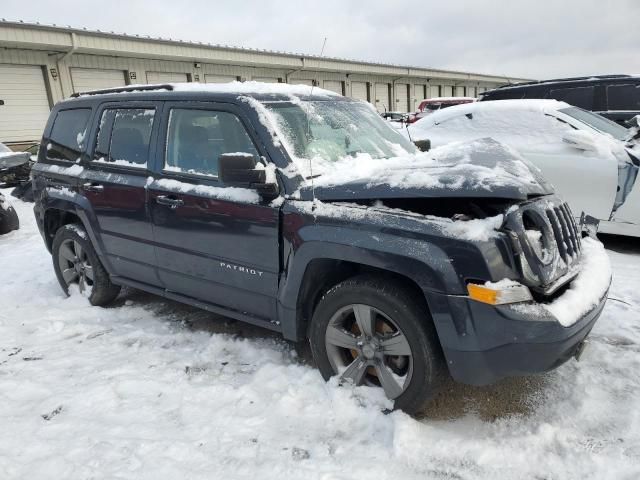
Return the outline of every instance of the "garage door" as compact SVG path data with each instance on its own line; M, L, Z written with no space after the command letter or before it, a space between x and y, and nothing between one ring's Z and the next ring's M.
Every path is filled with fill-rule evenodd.
M253 77L253 81L259 82L270 83L279 83L279 82L278 78L270 77Z
M42 68L38 66L6 65L0 63L0 100L4 100L4 105L0 105L0 142L26 141L36 141L40 139L49 114L49 103Z
M104 70L81 68L71 68L71 75L74 92L82 92L126 85L125 78L125 72L121 70Z
M312 86L313 84L313 80L307 79L290 79L289 83L293 85L303 85Z
M147 83L151 84L166 83L175 83L188 82L188 77L186 73L157 72L147 72L146 75L147 79Z
M389 110L390 101L389 94L389 85L386 83L375 83L375 104L376 108L379 112L383 112Z
M232 82L237 80L237 77L233 76L229 76L217 75L206 74L205 77L205 83L225 83Z
M357 99L361 100L368 101L367 94L367 86L366 82L351 82L351 97Z
M453 96L453 86L443 85L441 91L441 96L445 97L449 97Z
M441 97L441 86L439 85L434 85L430 86L429 98Z
M409 97L408 91L410 85L402 83L396 83L394 87L395 95L395 105L394 107L395 111L403 112L407 112L409 107L408 105Z
M343 96L343 82L339 81L329 80L325 80L323 83L323 87L325 90L329 90L339 94Z
M455 96L465 96L465 87L463 86L456 86L455 89Z
M466 96L471 97L476 97L476 87L466 87Z

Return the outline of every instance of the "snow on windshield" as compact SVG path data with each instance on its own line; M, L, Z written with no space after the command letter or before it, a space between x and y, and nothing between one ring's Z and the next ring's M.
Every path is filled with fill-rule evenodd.
M290 102L264 102L270 120L285 142L285 147L304 177L327 174L334 171L343 160L358 159L358 163L374 159L383 159L416 153L416 149L413 144L390 127L373 108L361 102L329 101L294 101Z

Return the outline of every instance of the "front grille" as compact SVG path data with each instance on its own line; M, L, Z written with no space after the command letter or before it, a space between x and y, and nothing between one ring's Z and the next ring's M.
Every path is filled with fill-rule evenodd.
M555 197L544 197L523 204L509 212L505 221L505 228L509 233L513 242L515 255L523 283L538 293L549 295L571 280L579 271L579 261L581 254L581 233L568 205Z
M568 265L572 263L578 258L581 251L581 242L580 233L567 202L557 206L547 208L546 213L552 229L558 249L560 255L563 261Z

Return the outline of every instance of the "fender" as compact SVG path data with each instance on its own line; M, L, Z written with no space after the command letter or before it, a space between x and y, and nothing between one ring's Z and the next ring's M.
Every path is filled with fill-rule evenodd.
M47 211L52 210L58 210L68 212L74 214L80 219L101 262L109 274L113 273L107 256L104 253L105 249L100 235L95 235L98 230L98 222L90 203L85 197L79 194L70 187L65 187L46 185L41 201L43 221Z
M410 279L422 289L428 302L427 292L465 293L463 281L451 262L451 254L444 248L428 238L443 242L442 235L435 239L424 232L416 235L408 231L404 237L384 226L371 225L371 230L364 230L348 224L336 224L333 218L326 223L313 219L301 227L291 229L285 217L283 224L283 241L287 244L283 261L283 269L278 298L278 315L282 323L283 334L286 338L295 339L301 338L304 333L300 331L300 319L297 311L298 301L306 271L311 261L319 259L340 260L362 265L394 273ZM479 251L469 243L444 239L448 246L462 251L465 245L468 252L467 257L480 256ZM486 266L481 262L474 265L481 270L485 270Z

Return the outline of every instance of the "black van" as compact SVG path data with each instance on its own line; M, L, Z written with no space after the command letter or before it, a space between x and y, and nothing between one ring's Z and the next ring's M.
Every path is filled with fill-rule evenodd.
M507 85L482 93L480 101L512 99L553 99L566 102L570 104L602 115L626 127L625 122L640 114L640 76L624 75L604 75L600 76L582 77L537 81Z

